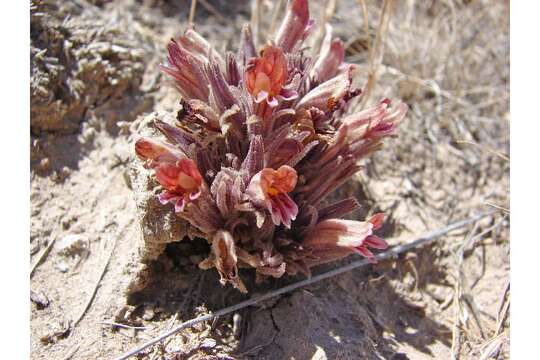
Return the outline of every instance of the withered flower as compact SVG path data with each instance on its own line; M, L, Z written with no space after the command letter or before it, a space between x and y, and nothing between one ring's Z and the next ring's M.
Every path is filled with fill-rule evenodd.
M215 258L215 265L220 275L220 280L222 284L229 282L231 283L242 292L248 292L238 275L237 258L234 240L228 231L220 230L214 235L212 242L212 247Z
M389 99L384 99L375 107L366 109L357 113L351 114L343 119L343 124L347 126L348 136L353 139L376 139L391 135L393 134L396 127L405 116L408 109L407 105L402 103L392 110L389 109L391 102Z
M345 63L344 43L332 36L332 29L328 24L320 51L310 55L303 42L313 26L307 0L290 0L283 22L274 36L260 50L255 47L249 25L243 26L238 53L218 54L207 40L191 29L169 43L167 60L160 68L169 76L180 93L182 106L175 125L156 120L155 127L165 136L166 141L143 138L137 141L134 148L163 190L158 199L163 203L173 203L178 217L187 220L211 246L209 257L199 264L203 269L216 268L223 284L229 283L241 291L247 290L240 278L239 267L255 268L257 281L300 273L309 275L311 267L356 253L373 260L374 256L370 249L385 249L387 243L372 233L382 225L384 215L378 213L365 222L339 219L359 207L358 201L350 197L327 205L327 196L361 170L360 160L380 148L384 139L395 136L397 127L407 112L406 104L392 105L386 98L372 108L352 112L350 100L362 93L352 83L355 66Z

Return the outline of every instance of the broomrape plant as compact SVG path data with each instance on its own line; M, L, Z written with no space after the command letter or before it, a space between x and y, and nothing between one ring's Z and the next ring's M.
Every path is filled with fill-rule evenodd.
M372 233L383 224L384 214L375 214L365 222L339 219L360 206L353 197L327 205L323 201L327 195L350 179L360 169L359 160L379 149L384 138L394 136L396 127L408 110L404 103L394 106L386 98L374 107L347 115L351 100L362 92L352 87L352 77L355 66L344 62L345 53L342 41L333 38L329 24L319 54L308 55L301 46L314 24L310 19L307 0L291 0L288 5L286 17L274 37L257 53L248 24L242 28L239 53L217 54L205 39L191 29L168 44L168 58L160 69L171 77L181 96L182 107L173 126L157 119L154 125L167 139L140 138L135 145L136 152L163 188L158 200L164 205L172 204L177 215L186 220L211 244L211 254L198 265L203 269L216 268L223 284L228 282L241 291L247 291L237 271L241 267L254 267L258 280L302 273L309 277L311 267L340 259L354 252L373 260L371 249L386 249L386 242Z

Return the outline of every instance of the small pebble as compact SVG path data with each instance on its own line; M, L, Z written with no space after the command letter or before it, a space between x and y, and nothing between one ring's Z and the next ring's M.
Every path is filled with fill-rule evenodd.
M37 308L41 310L42 309L48 306L50 302L47 296L41 291L35 291L31 289L30 292L30 297L31 301L35 303Z
M87 254L89 251L89 244L88 239L81 235L77 234L69 234L62 238L57 244L57 253L62 256L71 256Z
M216 340L215 340L211 338L207 338L203 340L199 347L204 350L211 349L215 347L216 345Z
M40 168L45 171L50 169L50 162L49 158L45 157L46 158L41 159L40 164Z
M64 166L61 171L62 175L66 177L70 175L71 173L71 169L66 166Z
M233 333L236 338L239 338L240 336L242 319L240 314L239 313L235 313L233 316Z
M142 315L143 320L149 321L153 319L155 315L153 308L149 307L145 307L145 310L143 316Z
M69 266L63 261L58 261L55 266L60 272L65 273L69 270Z

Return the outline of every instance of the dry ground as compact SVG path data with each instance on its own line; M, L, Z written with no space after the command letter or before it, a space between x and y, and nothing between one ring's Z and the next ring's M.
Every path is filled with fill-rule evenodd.
M392 214L384 235L391 245L407 242L428 231L492 208L497 210L492 216L443 238L435 244L375 266L342 275L179 334L139 355L145 359L253 358L268 359L351 359L498 358L508 358L509 244L509 10L507 2L472 0L422 1L396 0L384 42L384 53L369 103L383 96L406 101L411 109L398 137L365 164L365 170L340 192L360 197L363 207L358 218L377 209ZM31 276L31 350L33 359L110 359L182 321L242 300L240 293L219 286L215 272L201 272L194 265L206 248L195 242L171 246L153 266L149 284L126 299L124 289L138 266L129 255L136 246L141 235L127 169L134 160L132 143L137 125L152 111L173 111L178 108L176 93L163 80L157 70L168 39L186 28L190 1L145 0L99 1L35 1L31 4L31 265L38 264ZM338 0L334 9L325 1L312 1L312 14L319 23L326 15L348 47L348 61L359 63L358 82L365 83L369 68L367 45L376 37L382 2L366 0L369 16L367 36L360 0ZM218 49L233 48L241 25L251 18L251 4L247 1L200 1L195 16L196 29L212 40ZM280 1L262 1L260 32L272 25L271 8ZM252 295L298 279L287 279L252 289ZM111 322L121 323L128 328L114 327Z

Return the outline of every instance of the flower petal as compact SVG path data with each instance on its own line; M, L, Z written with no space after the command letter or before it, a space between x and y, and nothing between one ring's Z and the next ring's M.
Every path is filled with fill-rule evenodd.
M375 235L371 235L365 238L364 245L370 247L377 249L385 249L389 246L388 245L385 240Z
M268 99L269 93L266 91L262 90L260 91L259 91L254 99L254 100L256 103L260 103Z
M374 254L364 246L360 246L356 248L355 247L356 252L357 252L367 258L370 262L374 263L375 262L374 258Z
M278 96L281 100L286 101L294 100L294 99L298 98L299 95L297 91L295 90L284 88L283 88Z
M164 205L170 202L176 201L176 200L180 198L178 195L167 191L163 191L158 197L159 202Z
M276 97L270 97L272 98L267 97L266 100L268 105L272 108L274 108L278 106L278 101Z
M175 213L179 213L183 211L185 207L186 203L187 202L183 199L185 198L179 198L175 201L174 206Z
M368 221L373 224L373 229L375 230L379 229L382 225L384 221L385 214L383 213L377 213L373 215Z

